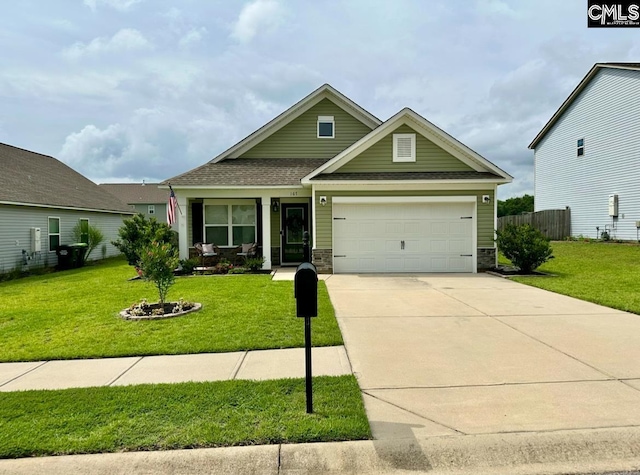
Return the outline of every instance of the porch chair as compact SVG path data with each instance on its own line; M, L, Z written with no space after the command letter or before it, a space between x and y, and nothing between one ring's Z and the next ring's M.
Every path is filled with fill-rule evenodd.
M234 262L236 265L241 258L243 263L248 258L252 258L257 256L258 242L254 242L252 243L244 243L240 246L234 249L235 253L235 257Z
M194 244L194 247L200 258L202 271L205 269L205 258L210 258L220 256L221 253L219 248L215 244L211 243L205 243L199 242Z

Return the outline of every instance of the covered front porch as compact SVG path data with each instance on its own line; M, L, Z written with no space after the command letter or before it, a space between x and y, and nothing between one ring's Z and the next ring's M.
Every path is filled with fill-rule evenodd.
M302 237L305 230L312 234L312 207L311 190L300 187L282 187L274 189L210 189L182 188L173 185L181 213L179 221L179 250L181 260L198 255L194 245L199 242L215 244L221 250L221 257L231 260L234 249L241 245L254 242L258 244L258 256L264 256L263 269L270 269L275 265L296 265L302 261Z

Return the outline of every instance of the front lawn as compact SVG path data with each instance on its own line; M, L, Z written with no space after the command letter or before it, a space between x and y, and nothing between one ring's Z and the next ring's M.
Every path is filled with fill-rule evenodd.
M242 350L299 347L304 346L304 319L296 318L292 281L272 281L269 275L194 276L178 278L169 292L169 300L183 299L203 303L202 311L173 319L149 321L124 321L117 313L142 298L157 302L157 293L152 284L140 280L128 281L136 273L121 259L111 259L89 267L0 283L0 361L33 361L40 360L237 351ZM313 346L329 346L342 344L342 337L323 281L318 284L318 317L312 320Z
M538 270L556 275L556 277L514 277L515 281L613 308L640 314L640 294L639 290L640 274L640 246L633 244L605 243L601 242L552 242L551 244L555 258L543 265Z
M191 448L369 439L371 435L358 384L354 376L314 377L314 414L306 414L305 379L293 379L256 382L239 380L216 382L86 388L51 391L33 391L0 393L0 458L15 458L32 456Z

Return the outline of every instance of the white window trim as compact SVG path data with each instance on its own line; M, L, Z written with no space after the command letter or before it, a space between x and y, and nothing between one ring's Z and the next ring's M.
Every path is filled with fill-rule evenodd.
M416 133L410 133L408 134L393 134L393 162L416 162ZM409 138L411 139L411 157L398 157L398 139Z
M61 226L61 221L60 217L52 216L48 216L47 223L47 232L48 230L47 239L47 244L48 252L55 252L55 249L51 249L50 242L50 236L58 236L58 242L60 246ZM50 230L50 225L49 220L51 219L57 219L58 221L58 233L51 233Z
M335 137L335 123L334 116L318 116L317 123L317 138L324 139L334 139ZM322 123L331 123L332 125L332 135L330 136L321 136L320 133L320 124Z
M249 226L248 224L236 225L232 224L232 205L253 205L255 208L255 219L253 224L254 230L254 235L253 242L257 242L257 219L258 208L254 200L232 199L227 200L205 199L203 203L202 211L203 215L203 239L206 239L206 231L207 227L222 227L222 224L206 224L206 217L205 206L210 205L227 206L227 233L228 245L219 245L220 248L234 248L238 246L233 244L233 230L234 226Z
M148 205L147 214L151 215L155 215L155 205L151 204Z

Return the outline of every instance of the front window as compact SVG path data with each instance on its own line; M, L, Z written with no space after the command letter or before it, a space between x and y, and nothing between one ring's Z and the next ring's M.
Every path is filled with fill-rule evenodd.
M254 202L245 200L236 200L232 202L227 202L212 200L207 200L210 202L205 202L204 211L204 224L205 232L204 234L206 243L213 243L219 246L225 247L235 246L256 241L256 206Z
M60 245L60 218L56 217L48 217L48 229L49 247L49 251L55 251L56 247Z

